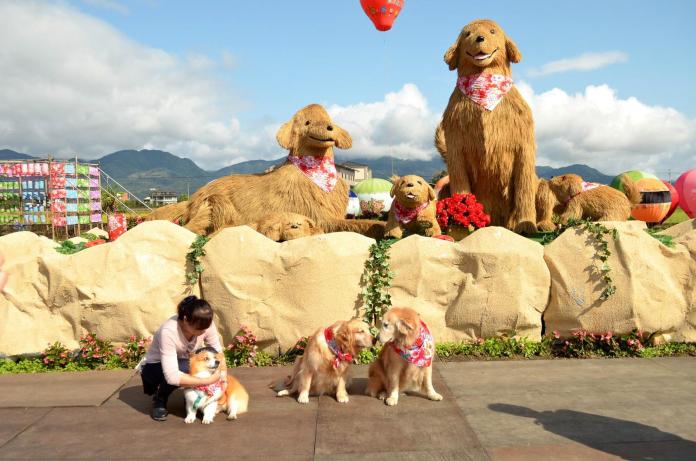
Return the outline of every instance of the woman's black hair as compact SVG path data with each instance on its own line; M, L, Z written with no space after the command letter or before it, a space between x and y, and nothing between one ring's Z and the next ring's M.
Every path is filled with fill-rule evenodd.
M177 308L178 320L184 320L193 328L199 330L204 330L211 326L213 318L213 312L212 308L208 302L195 296L188 296L179 303Z

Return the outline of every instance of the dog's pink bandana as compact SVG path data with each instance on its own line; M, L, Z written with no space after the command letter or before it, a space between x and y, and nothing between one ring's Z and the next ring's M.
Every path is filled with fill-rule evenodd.
M406 361L419 367L426 367L431 365L434 354L434 340L425 323L421 320L421 328L419 334L419 336L414 344L408 348L401 348L391 341L392 348Z
M333 360L333 368L336 369L339 367L341 361L350 362L354 359L351 354L342 352L336 342L334 336L333 330L328 326L324 331L324 336L329 348L335 356Z
M288 160L301 170L307 177L319 187L326 192L331 192L337 183L338 180L337 171L332 157L322 157L318 159L312 156L297 156L289 155Z
M395 200L393 203L394 207L394 211L395 217L399 223L407 224L416 218L420 212L426 208L430 203L429 201L415 208L409 208L405 207Z
M590 182L583 181L582 184L582 188L581 192L572 196L567 199L566 204L571 200L582 193L599 187L603 185L602 184Z
M461 92L474 102L490 111L494 110L502 99L511 89L513 85L513 80L509 77L499 74L480 73L478 74L459 77L457 81L457 86Z

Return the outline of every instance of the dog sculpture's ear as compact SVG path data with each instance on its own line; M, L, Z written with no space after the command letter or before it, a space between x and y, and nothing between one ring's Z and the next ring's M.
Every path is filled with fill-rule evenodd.
M516 45L510 38L506 37L506 54L508 61L514 63L518 63L521 61L522 57L521 53Z
M261 233L270 239L277 242L281 239L282 235L282 229L283 225L281 221L277 221L271 225L259 230L260 234Z
M582 180L583 179L571 176L564 176L562 177L564 185L566 186L568 191L569 197L572 197L581 193L582 191Z
M396 192L399 186L401 179L399 176L393 175L390 179L393 184L393 185L390 191L390 196L393 197L396 195Z
M310 235L314 235L322 233L321 231L313 220L309 218L305 218L307 224L309 228L310 234Z
M461 32L451 47L445 52L444 57L445 62L448 66L450 71L454 70L458 67L459 63L459 45L461 37Z
M429 184L428 186L428 194L429 200L434 200L436 199L436 195L434 189Z
M352 139L348 132L343 129L335 124L332 124L333 128L333 135L335 142L336 147L340 149L350 149L352 146Z
M276 138L280 146L286 149L291 149L294 147L293 142L293 132L294 116L293 118L281 126L276 134Z

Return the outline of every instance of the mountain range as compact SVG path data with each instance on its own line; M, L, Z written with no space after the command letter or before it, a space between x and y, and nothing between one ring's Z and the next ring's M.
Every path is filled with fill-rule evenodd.
M217 178L232 174L248 174L261 173L270 167L285 162L285 156L274 160L252 160L231 165L214 171L204 170L190 159L179 157L168 152L157 150L122 150L104 156L96 160L78 159L82 163L98 163L105 173L135 195L142 198L149 195L151 189L173 191L179 194L190 194L203 185ZM446 168L440 157L436 157L430 160L405 160L391 157L369 158L347 158L337 155L336 159L337 163L348 161L367 165L371 168L373 177L387 179L393 174L401 175L414 174L424 177L428 180ZM586 165L575 164L559 168L544 166L536 166L537 174L541 177L546 178L567 173L579 174L586 181L608 184L614 178ZM33 156L6 149L0 149L0 160L27 160L46 158Z

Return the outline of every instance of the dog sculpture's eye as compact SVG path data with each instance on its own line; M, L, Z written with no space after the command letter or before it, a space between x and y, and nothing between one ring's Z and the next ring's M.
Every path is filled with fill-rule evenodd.
M419 180L420 181L417 181L419 185L420 185L424 184Z
M495 34L495 29L491 29L490 32L491 34Z
M310 125L310 121L306 121L305 123L305 127L306 126Z
M471 33L472 32L468 31L465 33L465 37L469 37Z

